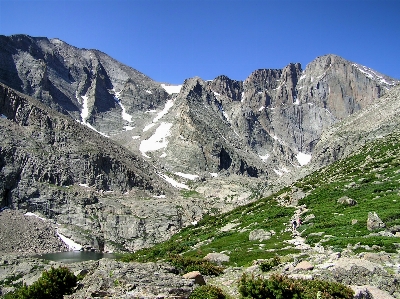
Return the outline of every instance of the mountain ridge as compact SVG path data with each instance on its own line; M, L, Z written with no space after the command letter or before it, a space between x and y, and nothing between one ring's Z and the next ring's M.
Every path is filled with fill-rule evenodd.
M176 229L199 219L201 215L217 208L224 212L238 204L247 203L274 190L283 182L290 182L307 172L309 163L323 163L312 157L325 129L358 111L365 109L399 82L375 71L330 54L316 58L303 69L299 63L291 63L281 69L261 69L253 71L245 81L232 80L223 74L208 82L198 77L188 79L173 90L169 89L130 67L124 65L100 51L79 49L58 39L34 38L24 35L17 35L9 37L0 36L0 81L7 85L17 86L19 90L33 97L44 105L65 115L66 127L78 135L74 145L63 143L63 135L52 115L43 117L39 111L36 120L29 109L33 99L20 109L12 106L13 95L4 95L0 114L22 124L30 144L33 138L41 158L36 161L39 170L27 172L25 181L20 179L16 170L9 176L10 186L3 188L2 206L6 206L18 199L18 184L23 181L21 195L24 209L34 209L34 200L30 203L28 199L34 196L41 202L51 202L53 193L59 187L81 184L90 186L93 193L87 202L97 206L102 198L101 190L119 193L109 197L124 205L123 200L133 201L148 196L139 192L131 197L123 195L137 185L154 190L156 196L166 196L165 203L173 207L175 199L167 203L171 197L176 197L176 206L189 205L182 192L194 192L192 211L182 218L180 208L165 208L176 216L173 225ZM99 148L114 144L104 156L86 155L87 169L81 165L65 166L72 161L65 153L51 157L56 136L64 149L74 148L79 151L100 152L89 143L94 142ZM100 228L100 221L91 221L96 224L95 233L115 243L116 227ZM96 217L105 217L102 211L114 205L108 198L102 207L93 210ZM147 245L148 240L128 241L127 248ZM77 211L78 218L88 220L83 203L82 211ZM126 209L119 207L120 215L132 213L131 206ZM37 177L55 186L38 185ZM119 242L130 234L128 229L117 238ZM20 162L9 161L12 169L18 169ZM9 175L7 167L2 166L3 177ZM161 235L160 231L149 242L154 242ZM16 142L19 133L9 134ZM51 158L51 168L46 163L46 157ZM82 124L94 132L83 130ZM8 123L9 133L13 130ZM120 154L123 162L118 162Z

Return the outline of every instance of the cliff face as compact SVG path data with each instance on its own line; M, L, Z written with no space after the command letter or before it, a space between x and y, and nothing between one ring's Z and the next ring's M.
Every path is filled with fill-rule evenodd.
M218 172L268 178L270 182L278 177L294 171L299 167L307 164L311 159L314 149L324 130L356 112L369 107L399 82L367 68L345 60L335 55L327 55L318 58L312 62L303 71L300 64L290 64L282 69L263 69L254 71L244 82L232 80L225 76L220 76L212 81L204 81L199 78L192 78L185 81L181 90L171 101L166 114L151 123L145 134L134 130L130 134L137 139L134 143L126 137L118 140L133 151L156 135L163 122L169 124L168 134L163 137L165 142L162 147L150 149L145 153L147 157L170 170L176 170L207 175Z
M157 174L154 168L142 158L136 156L109 139L59 113L54 111L37 101L0 84L0 182L1 208L8 207L15 208L40 214L59 223L64 227L61 231L83 245L103 249L115 249L118 243L121 248L132 249L143 247L165 239L180 228L203 213L197 204L181 203L178 195L174 201L156 197L163 193L172 199L174 192Z
M137 71L120 63L102 52L95 50L79 49L57 39L37 38L24 35L0 36L0 81L15 89L39 100L52 108L69 115L73 118L86 124L107 135L123 131L125 126L131 124L136 115L164 104L168 95L163 88L148 77Z

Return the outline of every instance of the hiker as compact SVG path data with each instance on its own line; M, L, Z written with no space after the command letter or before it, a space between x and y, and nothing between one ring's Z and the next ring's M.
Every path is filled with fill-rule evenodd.
M300 225L302 225L302 219L300 218L299 217L297 223L299 228Z
M296 220L293 220L292 223L293 230L296 230L297 226L297 224Z

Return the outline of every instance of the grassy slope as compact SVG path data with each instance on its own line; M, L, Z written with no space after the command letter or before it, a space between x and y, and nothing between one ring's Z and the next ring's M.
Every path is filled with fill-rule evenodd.
M322 241L321 245L330 245L338 248L343 248L350 244L354 245L358 243L369 246L377 245L388 251L394 251L398 238L378 236L372 236L366 227L368 212L376 212L386 225L389 228L400 224L400 151L400 141L398 132L394 132L384 138L373 141L352 156L337 162L309 176L294 185L308 191L309 195L299 202L306 205L310 210L307 214L314 214L316 217L301 227L302 235L307 237L307 241L311 244ZM349 206L338 204L337 200L345 195L357 201L357 205ZM317 237L316 233L323 234Z
M400 198L399 194L400 170L400 134L396 132L386 137L372 142L353 155L316 172L271 196L218 216L206 216L194 227L187 227L168 241L123 257L127 260L135 260L142 261L162 259L171 254L179 253L189 257L203 257L210 252L224 252L230 256L229 265L238 266L249 265L254 259L263 259L298 252L284 241L292 238L288 227L295 208L279 206L276 199L281 198L290 199L291 189L302 189L307 195L298 203L306 205L309 210L303 216L306 221L299 229L309 244L319 243L325 246L331 246L338 251L350 245L360 244L357 250L369 250L375 245L374 249L385 250L389 252L395 251L395 242L399 239L394 237L372 236L366 227L368 212L377 212L388 228L400 224ZM266 241L249 241L249 232L255 229L273 230L276 234ZM347 196L357 201L356 206L346 206L336 201L343 196ZM232 227L229 231L221 231L228 224ZM306 217L312 215L316 218Z

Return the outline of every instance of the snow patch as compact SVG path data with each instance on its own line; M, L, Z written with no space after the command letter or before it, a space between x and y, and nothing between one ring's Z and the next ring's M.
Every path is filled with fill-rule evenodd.
M175 94L179 93L182 87L182 85L171 85L161 84L161 87L164 88L165 91L169 94Z
M173 186L173 187L181 189L189 189L189 187L187 185L180 183L176 181L172 178L169 177L164 174L162 174L158 173L158 175Z
M109 138L109 136L99 131L93 127L93 126L86 122L83 122L81 123L85 125L94 131L100 134L105 137Z
M123 128L127 131L133 130L135 128L131 126L124 126Z
M157 198L166 198L166 195L155 195L152 197Z
M292 103L295 105L299 105L300 103L299 99L296 97L293 99L296 100Z
M82 249L82 245L79 244L57 232L58 237L69 247L69 250L78 251L80 251Z
M168 100L165 105L164 109L156 116L157 117L153 119L153 122L157 122L160 119L166 114L168 113L169 109L173 106L174 102L173 100Z
M88 103L88 96L84 95L86 96L81 96L81 97L83 100L82 106L81 117L83 123L86 124L86 120L89 114Z
M299 79L299 81L305 79L306 78L306 74L303 74Z
M263 156L259 155L259 156L261 159L262 160L264 161L262 162L266 162L270 156L271 155L267 154Z
M143 132L145 132L149 130L151 128L157 124L154 123L152 123L146 126L145 127L143 130Z
M222 111L223 114L227 121L230 121L228 114L224 111Z
M280 176L282 176L286 173L287 173L291 172L285 167L283 167L279 169L273 169L276 174Z
M386 81L386 80L383 76L383 75L365 66L357 64L352 64L352 66L356 67L359 71L366 75L367 77L371 79L379 82L382 84L393 86L395 85L395 81L393 80L391 80L391 82Z
M130 122L132 122L132 115L131 115L127 113L126 114L126 110L121 101L119 98L121 91L120 92L116 92L113 88L114 94L115 92L114 99L121 108L122 110L122 118L127 121Z
M155 151L167 147L168 142L166 138L171 135L170 134L170 128L172 127L172 123L166 123L162 122L156 130L154 134L149 139L145 140L142 141L139 147L139 149L142 153L142 155L148 158L148 156L144 153L151 151Z
M167 155L164 151L163 154L160 155L160 158L163 158L167 156Z
M214 96L220 96L220 94L214 91L213 92Z
M218 177L218 173L210 173L211 177Z
M3 113L2 115L1 113L0 118L7 119L7 115L6 117Z
M261 106L258 111L263 111L265 108L265 106Z
M157 111L155 110L149 110L144 113L155 113Z
M198 178L199 176L197 175L187 174L179 172L175 172L176 175L186 178L190 180L194 180Z
M149 90L145 90L146 93L151 94L153 93Z
M307 154L300 152L296 155L297 160L301 166L303 166L309 163L312 157L310 154Z
M241 102L243 103L245 100L245 96L244 92L242 92L241 97Z
M279 169L285 173L289 173L290 171L285 167L281 167L283 168Z
M136 140L134 139L140 139L142 137L140 136L132 136L132 139Z
M77 121L82 124L85 125L96 132L108 138L109 136L95 129L93 126L86 122L86 120L89 115L88 100L88 96L86 95L82 96L79 96L83 99L82 106L81 117L82 121ZM81 103L81 101L79 98L78 92L76 92L76 97L79 103Z
M26 212L28 213L23 214L27 216L31 216L41 219L42 221L46 221L46 219L35 214L31 212Z
M86 184L81 184L80 182L79 186L87 188L89 188L89 185L85 183Z

